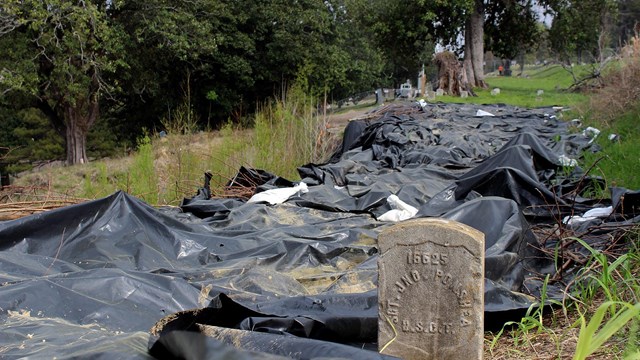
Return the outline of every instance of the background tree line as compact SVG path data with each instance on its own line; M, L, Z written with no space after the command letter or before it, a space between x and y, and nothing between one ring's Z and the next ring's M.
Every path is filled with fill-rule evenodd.
M200 128L216 128L230 119L248 126L255 107L295 81L312 95L335 100L382 86L392 86L415 77L422 66L430 64L435 43L452 47L465 62L469 83L484 87L483 57L486 50L510 60L544 45L560 61L591 60L604 47L615 48L633 34L640 10L640 0L452 0L448 1L326 0L126 0L81 1L59 0L5 0L0 5L0 147L5 162L17 163L21 159L65 159L70 164L86 162L90 156L105 156L122 144L133 145L144 129L161 129L163 120L188 114ZM549 29L539 23L541 10L554 17Z

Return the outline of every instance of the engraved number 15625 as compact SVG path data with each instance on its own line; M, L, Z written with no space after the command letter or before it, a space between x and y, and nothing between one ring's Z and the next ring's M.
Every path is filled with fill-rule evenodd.
M413 251L409 250L407 258L409 264L417 264L440 265L446 265L448 258L448 254L440 253L435 253L425 252L418 250Z

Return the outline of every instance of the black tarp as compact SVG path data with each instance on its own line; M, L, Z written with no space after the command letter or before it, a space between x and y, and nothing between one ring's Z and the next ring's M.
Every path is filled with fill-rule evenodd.
M499 105L484 106L435 104L424 108L412 104L388 109L377 117L346 127L345 141L327 164L308 164L299 169L310 190L279 205L248 203L243 199L209 199L206 186L193 198L185 200L181 209L154 208L120 191L106 198L0 223L0 357L209 358L249 359L310 358L380 359L377 349L377 233L392 224L375 220L391 208L386 200L391 193L418 209L418 217L438 216L459 221L483 231L486 239L485 324L499 325L515 318L531 305L544 275L553 272L555 263L539 249L554 242L541 243L531 226L549 224L566 215L578 215L593 207L613 205L615 214L597 222L612 225L637 223L638 193L616 188L612 200L585 199L582 194L595 181L563 163L561 157L576 158L582 150L596 151L589 138L569 131L569 125L558 119L554 108L528 110ZM264 171L242 168L233 184L242 181L258 186L258 191L292 185L290 181ZM493 113L494 117L475 116L478 108Z

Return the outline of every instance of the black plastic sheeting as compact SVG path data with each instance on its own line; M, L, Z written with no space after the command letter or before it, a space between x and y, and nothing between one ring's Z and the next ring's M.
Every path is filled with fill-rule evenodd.
M560 156L576 158L582 150L596 151L590 139L558 119L552 108L529 110L497 105L485 106L435 104L423 109L416 105L398 106L368 121L354 122L347 127L343 144L327 164L308 164L299 169L310 190L279 205L248 203L241 199L209 199L208 180L195 198L185 199L180 209L156 209L124 193L0 224L0 357L207 358L244 359L379 359L390 358L377 353L377 233L392 224L375 220L391 208L385 200L391 193L418 209L418 217L438 216L462 222L484 232L486 239L485 327L498 326L521 315L532 303L545 274L553 273L556 264L539 249L554 246L553 242L541 244L531 227L551 224L563 216L578 215L591 208L612 205L615 210L611 217L581 223L577 226L609 225L612 230L621 224L636 224L640 201L638 193L614 188L612 199L594 200L582 195L601 182L561 163ZM243 168L229 186L261 183L257 191L293 185L289 181L262 171ZM478 108L493 113L494 117L475 117Z

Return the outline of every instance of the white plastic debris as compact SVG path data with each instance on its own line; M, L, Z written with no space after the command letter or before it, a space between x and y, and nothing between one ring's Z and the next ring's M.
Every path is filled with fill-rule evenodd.
M558 160L561 166L575 167L579 164L578 163L575 159L570 158L565 155L560 155L562 156L559 156Z
M596 219L610 216L613 210L612 206L607 206L609 207L595 208L590 210L586 212L581 216L567 216L563 218L563 223L569 225L575 224L592 220Z
M418 103L424 111L425 109L426 111L427 103L424 99L420 99L418 102Z
M619 138L620 137L616 134L611 134L608 136L608 140L611 141L617 141Z
M392 210L390 210L378 217L378 221L391 222L397 222L409 219L414 217L417 213L418 209L412 206L407 204L401 200L395 195L390 195L387 199L388 204L391 206Z
M495 116L495 115L486 111L482 110L479 109L476 114L475 116L479 117L490 116L492 117Z
M572 119L571 121L571 125L575 126L579 128L583 125L582 124L581 120L576 118L577 119Z
M495 88L491 90L491 94L492 96L496 96L500 94L501 92L500 88Z
M587 128L583 130L582 135L586 137L588 137L594 139L600 134L600 130L596 128L592 127L587 127Z
M272 205L278 204L282 203L291 197L299 193L307 193L308 189L307 184L301 181L299 184L293 187L289 188L280 188L267 190L253 195L248 201L248 203L266 202Z

